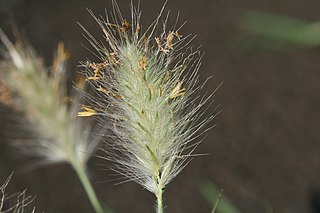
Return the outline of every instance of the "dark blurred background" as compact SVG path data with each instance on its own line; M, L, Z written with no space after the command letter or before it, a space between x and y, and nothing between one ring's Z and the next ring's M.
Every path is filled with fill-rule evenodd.
M320 0L301 1L297 0L266 0L262 1L250 0L169 0L166 8L170 10L173 22L178 11L180 11L180 23L188 21L181 31L183 35L191 33L197 35L195 46L202 45L204 56L201 71L201 81L213 75L205 90L213 91L223 81L222 87L217 91L216 102L211 111L220 103L223 110L214 122L218 124L207 136L198 149L197 153L210 153L210 155L195 158L175 180L167 187L165 195L166 212L210 212L211 207L199 191L200 186L204 180L210 180L220 189L224 189L223 196L228 198L240 212L256 213L273 212L285 213L320 212L320 94L320 54L317 41L310 44L310 36L303 37L307 44L285 38L296 35L295 26L290 24L291 19L302 21L302 24L316 23L320 18ZM78 61L92 58L92 54L81 45L89 46L77 24L79 22L95 35L100 35L100 29L85 9L90 8L97 14L105 14L104 10L111 10L111 0L47 0L0 0L0 27L9 34L12 30L12 26L16 26L49 64L58 41L64 41L71 54L70 70L77 72ZM26 172L19 172L28 159L8 145L10 138L6 137L12 121L8 108L0 107L0 181L2 182L12 171L16 171L8 192L28 188L28 192L37 196L34 203L41 212L52 213L83 212L93 212L76 175L68 165L53 165ZM154 208L154 196L133 182L115 186L108 171L102 170L104 162L94 158L90 163L90 173L99 197L105 203L117 212L152 212ZM163 1L149 0L141 0L142 26L150 24L163 4ZM286 29L286 22L278 27L275 34L269 35L273 25L281 23L276 18L266 23L259 13L264 13L288 17L288 24L295 29L284 32L286 36L281 33L281 29ZM130 19L129 0L118 0L124 16ZM320 39L320 32L314 29L312 38ZM246 16L247 11L255 11L257 16ZM11 130L11 134L21 134Z

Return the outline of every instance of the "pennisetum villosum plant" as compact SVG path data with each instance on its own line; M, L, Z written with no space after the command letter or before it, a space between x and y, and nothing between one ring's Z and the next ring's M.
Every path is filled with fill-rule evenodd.
M67 162L75 169L96 212L101 213L105 212L98 200L86 172L86 164L102 137L91 138L87 133L91 131L92 126L88 126L75 116L94 116L101 121L104 132L111 130L103 158L116 162L113 169L125 178L122 182L135 181L151 192L156 196L158 213L164 213L163 194L168 184L175 178L195 155L194 151L200 142L199 138L207 129L203 128L215 117L212 113L206 114L206 109L210 104L213 93L205 96L199 94L204 84L199 84L199 77L198 73L201 62L201 53L190 46L193 37L181 35L181 26L167 27L168 15L160 25L164 6L154 21L147 29L143 30L140 21L141 11L131 3L131 19L124 19L115 1L112 1L113 9L110 18L96 17L90 12L101 28L106 44L99 42L83 27L88 39L97 52L100 62L87 61L83 63L85 79L95 91L95 95L85 93L87 101L80 112L77 102L81 101L81 97L75 97L76 102L67 103L66 62L68 56L62 44L59 45L52 67L47 68L31 47L21 42L13 44L0 29L0 39L6 48L2 53L5 58L0 64L0 101L7 104L25 113L31 124L28 128L38 136L33 139L16 145L25 152L41 158L40 165L59 162ZM5 201L4 191L10 178L0 188L0 213ZM17 202L16 208L24 209L26 202ZM17 197L25 198L23 193ZM21 200L29 202L30 198Z
M67 162L74 168L81 181L88 196L96 212L100 213L104 212L86 173L86 163L98 144L100 137L93 138L89 136L88 132L93 128L92 125L86 125L84 122L77 118L78 104L74 103L67 103L66 61L68 56L64 49L63 44L59 44L55 59L51 68L47 68L31 47L18 40L15 45L9 40L2 30L0 30L0 38L5 48L2 52L5 59L1 61L0 66L1 86L8 89L11 95L2 96L0 100L3 102L9 103L16 109L24 113L32 125L24 125L36 135L32 140L25 140L15 145L28 154L40 157L39 165L60 162ZM74 98L79 100L79 97Z
M189 44L193 37L181 35L179 26L167 27L168 15L163 24L159 24L164 7L155 20L144 32L140 24L140 18L141 14L138 8L131 3L131 19L124 19L115 1L113 1L113 12L109 18L96 17L91 13L101 28L106 44L98 41L83 27L88 39L97 52L100 62L87 61L82 63L87 80L95 91L97 96L87 95L89 105L79 112L79 116L95 116L100 120L105 128L109 128L113 131L108 141L105 158L116 163L113 169L125 177L124 181L135 181L154 194L157 200L157 212L162 213L164 208L163 201L163 194L167 185L177 176L190 160L190 157L195 156L193 152L199 143L194 140L206 130L202 128L213 119L214 115L205 116L206 107L212 95L204 97L198 94L204 84L198 84L198 74L201 56L198 50L194 51ZM161 27L161 32L157 33Z

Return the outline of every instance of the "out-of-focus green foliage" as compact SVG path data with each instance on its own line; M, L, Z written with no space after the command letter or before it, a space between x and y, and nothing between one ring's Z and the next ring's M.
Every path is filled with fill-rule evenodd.
M320 21L312 23L308 23L301 20L285 16L277 15L255 11L247 11L242 14L240 21L240 27L245 31L256 35L275 40L292 45L305 48L311 48L316 47L320 45Z
M239 211L232 203L229 199L222 195L222 193L213 183L209 181L205 181L200 187L200 191L201 193L212 206L213 206L212 213L240 213L240 209Z

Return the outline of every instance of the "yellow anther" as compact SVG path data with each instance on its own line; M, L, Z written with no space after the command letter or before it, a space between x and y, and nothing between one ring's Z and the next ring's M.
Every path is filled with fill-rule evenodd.
M78 116L81 117L87 117L92 116L98 113L94 112L78 112Z
M91 116L97 114L97 112L93 109L87 106L82 106L82 109L86 111L78 112L78 116L83 117Z
M150 92L151 96L154 96L155 90L154 86L155 88L154 84L151 84L150 87Z
M183 88L181 89L182 84L180 81L175 88L170 92L169 97L169 98L173 99L171 98L175 98L181 96L185 94L185 88Z
M130 29L131 25L127 20L123 20L121 27L120 26L120 31L124 33L125 33Z
M104 69L108 66L109 66L109 64L104 62L105 63L88 63L87 66L88 67L93 69L94 75L86 78L86 80L97 80L101 78L103 78L102 71Z
M100 79L100 77L94 76L90 77L88 77L87 76L86 81L91 80L96 80Z
M147 66L147 60L146 56L142 56L138 63L139 63L139 68L140 66L141 71L145 71Z
M169 50L162 47L162 45L159 37L156 37L155 39L158 46L160 50L166 54L170 53L169 52Z
M175 36L179 41L182 36L182 35L178 33L178 31L174 32L169 32L169 33L166 39L165 44L163 44L162 46L161 41L159 37L156 37L155 39L157 44L160 50L166 54L168 54L173 48L173 47ZM163 46L164 45L164 48Z
M102 92L107 95L111 94L110 93L110 92L101 86L100 85L98 89L97 87L97 90Z
M173 49L174 34L173 31L172 33L171 31L167 37L166 45L165 46L165 50L166 48L169 52L169 49Z
M115 57L117 56L115 52L113 52L108 55L109 56L108 59L111 65L112 64L117 64L118 62L117 58Z
M124 96L117 94L113 94L113 97L120 99L123 99L124 97Z
M179 41L182 37L182 36L177 30L174 34L178 39Z
M160 84L158 92L159 97L161 97L163 93L162 86Z

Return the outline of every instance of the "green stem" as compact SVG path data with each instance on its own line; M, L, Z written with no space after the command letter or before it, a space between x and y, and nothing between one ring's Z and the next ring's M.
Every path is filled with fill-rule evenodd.
M96 213L104 213L104 211L102 207L90 182L85 170L85 167L76 160L72 162L72 165L76 172L84 188L91 203Z
M163 192L162 188L159 187L159 189L157 195L156 194L157 200L157 213L163 213L163 201L162 196Z

